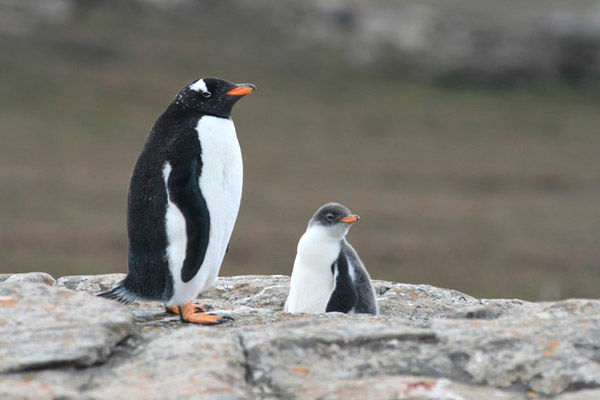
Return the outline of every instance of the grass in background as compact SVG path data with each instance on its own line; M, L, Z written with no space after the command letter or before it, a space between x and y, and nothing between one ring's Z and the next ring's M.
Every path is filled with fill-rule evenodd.
M216 7L194 22L179 18L134 18L133 14L98 11L59 27L43 27L27 38L1 37L0 110L3 143L0 147L1 194L0 272L47 271L54 275L126 272L125 210L128 179L151 124L183 85L202 75L258 84L258 92L239 102L234 114L245 163L245 184L241 212L222 275L290 273L297 242L315 208L328 201L342 202L364 218L348 235L374 278L450 287L481 297L517 297L534 300L562 297L597 297L600 283L598 241L600 234L600 167L597 160L600 149L600 95L590 90L565 88L517 89L448 88L407 79L400 70L395 73L349 68L343 59L327 49L301 48L248 19L233 31L220 29L231 16Z

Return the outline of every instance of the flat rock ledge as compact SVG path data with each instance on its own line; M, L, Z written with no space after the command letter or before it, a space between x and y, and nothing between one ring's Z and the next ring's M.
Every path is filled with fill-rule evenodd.
M234 322L212 327L181 324L176 316L166 314L162 303L142 302L126 306L94 296L122 279L125 275L69 276L56 279L45 273L0 274L0 398L5 399L296 399L520 399L553 398L564 400L600 399L600 301L583 299L535 303L511 299L477 299L457 291L428 286L375 281L382 316L332 314L319 315L289 314L281 312L290 285L288 276L245 276L223 277L200 297L218 312L235 317Z

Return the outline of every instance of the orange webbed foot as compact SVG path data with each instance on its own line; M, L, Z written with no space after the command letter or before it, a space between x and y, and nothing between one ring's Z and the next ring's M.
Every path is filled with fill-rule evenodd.
M228 316L223 316L211 314L207 314L206 311L205 305L196 304L194 300L182 306L176 306L168 308L168 310L180 315L180 320L183 322L207 325L213 325L228 322L233 320L233 318Z
M186 305L186 306L191 305L193 305L196 311L201 313L205 313L211 310L213 310L213 306L209 304L199 302L195 300L194 300ZM177 305L169 307L164 307L166 308L166 312L178 315L180 314L179 309Z

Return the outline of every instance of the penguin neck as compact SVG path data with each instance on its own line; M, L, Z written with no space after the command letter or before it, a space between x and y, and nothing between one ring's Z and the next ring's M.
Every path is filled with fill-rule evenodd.
M186 104L188 103L173 101L169 106L165 112L166 113L176 116L181 116L188 117L197 118L201 117L205 115L225 119L231 120L231 109L224 109L220 110L214 109L206 109L200 108L196 105Z
M344 237L335 236L330 234L325 227L318 225L309 226L307 230L301 238L298 244L297 253L298 257L302 260L303 264L310 265L315 265L326 264L329 266L338 258Z

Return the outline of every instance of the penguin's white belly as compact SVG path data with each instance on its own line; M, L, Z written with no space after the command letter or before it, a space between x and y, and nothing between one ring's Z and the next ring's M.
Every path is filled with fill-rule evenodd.
M300 239L291 277L290 284L290 291L286 305L286 311L292 313L324 313L334 287L334 278L331 267L338 257L340 250L339 241L332 240L321 227L310 227Z
M174 204L169 201L167 212L167 230L169 267L174 281L174 291L168 305L182 304L188 302L215 282L225 255L240 207L243 179L243 168L241 152L234 125L233 120L209 116L205 116L200 119L196 128L201 147L202 169L199 180L199 185L210 215L209 239L203 263L196 275L189 282L182 282L181 273L186 250L185 221L181 213ZM183 225L183 229L169 229L170 225L177 226ZM170 257L169 248L174 249L175 257ZM170 212L173 216L171 225L169 220Z
M322 268L312 268L315 266L307 266L296 260L292 274L290 285L290 292L287 304L287 312L294 313L325 313L327 305L333 289L333 277L330 266L323 265ZM318 273L325 272L328 270L329 273Z

